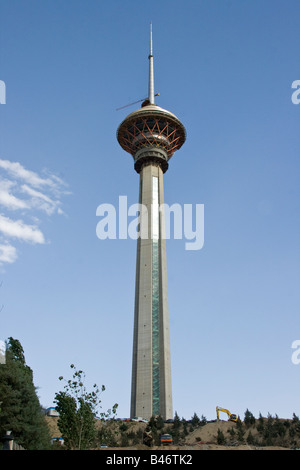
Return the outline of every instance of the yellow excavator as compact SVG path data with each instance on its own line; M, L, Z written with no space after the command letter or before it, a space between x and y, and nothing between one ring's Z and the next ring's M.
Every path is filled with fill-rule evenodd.
M217 415L217 419L219 422L219 411L221 411L227 413L228 417L228 421L232 421L237 422L237 418L238 419L236 415L235 414L231 414L228 410L217 406L216 409Z

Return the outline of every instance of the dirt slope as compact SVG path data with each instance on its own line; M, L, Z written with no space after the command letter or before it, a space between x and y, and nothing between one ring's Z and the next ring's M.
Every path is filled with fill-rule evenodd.
M259 434L255 426L250 427L249 429L245 428L243 445L237 440L237 426L234 422L224 421L211 422L189 433L178 445L168 446L168 450L286 450L292 447L287 442L284 447L280 445L269 446L251 445L246 444L247 438L250 431L253 437L258 438ZM130 450L148 450L150 448L142 444L131 445L123 447L121 443L122 433L130 433L145 430L146 424L142 423L126 422L126 431L121 431L120 427L122 423L119 421L113 421L104 423L97 420L96 425L99 430L104 427L114 433L118 447L107 447L101 450L119 450L123 449ZM46 416L45 418L50 430L51 437L56 438L61 436L57 425L58 418L50 417ZM226 440L226 445L218 445L218 431L223 433ZM153 446L151 450L161 450L163 447ZM169 430L172 433L171 427Z

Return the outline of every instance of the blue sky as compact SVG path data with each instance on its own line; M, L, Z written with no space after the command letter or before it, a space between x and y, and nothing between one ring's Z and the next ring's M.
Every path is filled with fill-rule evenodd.
M185 240L167 240L168 277L174 412L188 419L195 413L214 420L216 404L242 416L247 408L256 416L271 414L287 418L300 414L299 393L300 365L292 363L292 343L300 338L299 314L300 248L299 186L300 106L292 103L292 83L300 78L299 55L299 23L300 5L298 1L258 0L155 1L151 3L137 1L61 0L0 0L0 79L6 83L6 104L0 106L0 226L1 296L0 339L19 338L43 406L52 406L55 393L61 389L60 375L69 378L71 362L85 371L88 383L104 384L103 409L119 403L118 417L129 416L136 245L134 240L99 240L96 235L96 208L103 203L118 205L119 195L127 195L129 205L138 201L138 179L131 156L122 150L116 139L116 129L125 116L140 105L115 111L119 107L147 96L149 25L153 21L154 61L156 104L176 114L187 128L187 143L174 155L164 179L166 203L205 204L205 246L199 251L185 251Z

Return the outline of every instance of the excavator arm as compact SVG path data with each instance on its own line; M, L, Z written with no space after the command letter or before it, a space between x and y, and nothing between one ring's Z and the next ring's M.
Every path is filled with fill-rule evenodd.
M217 406L216 409L217 415L217 419L219 422L219 411L221 411L227 413L228 417L228 421L232 421L236 422L237 420L237 416L235 414L231 414L229 411L229 410L222 408Z

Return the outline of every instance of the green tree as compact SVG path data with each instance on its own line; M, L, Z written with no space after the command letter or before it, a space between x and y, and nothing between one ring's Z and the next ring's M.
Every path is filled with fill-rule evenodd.
M180 430L182 423L177 412L175 410L174 420L172 426L172 431L171 431L173 439L174 444L178 444L178 443L180 439Z
M129 446L129 438L127 433L122 433L121 438L121 447L125 447Z
M260 435L262 436L264 432L265 426L264 419L261 414L262 413L259 413L259 417L257 421L256 428Z
M243 429L243 425L242 421L238 418L237 422L236 423L237 439L242 443L244 442L244 438L245 430Z
M203 415L201 415L201 420L200 425L203 426L207 424L207 420L205 416Z
M174 420L173 424L173 428L175 429L179 429L181 425L182 424L180 419L176 411L175 412Z
M188 434L188 422L184 419L182 419L183 429L182 434L181 432L181 437L184 439Z
M95 444L97 434L95 426L95 417L101 407L100 392L98 386L94 383L92 392L87 392L84 382L85 378L85 373L81 370L77 370L73 364L69 367L74 370L72 379L67 380L64 390L55 394L56 409L59 413L58 426L64 440L64 444L68 449L79 450L88 449L92 448ZM108 418L111 414L111 409L105 413L101 412L100 415L103 418ZM116 403L112 409L112 413L115 414L118 405ZM101 392L105 391L105 386L102 384ZM64 380L62 376L58 379Z
M164 421L161 415L158 415L156 418L156 427L158 430L162 430L164 426Z
M27 450L45 450L50 448L50 435L48 427L45 421L33 381L33 373L30 367L26 364L24 351L20 342L16 339L10 337L7 342L6 355L6 363L0 365L0 400L1 404L0 425L0 432L3 436L7 431L11 430L16 442Z
M105 425L98 430L97 439L100 444L105 444L109 446L110 447L117 447L118 443L117 438L118 434L115 430L111 429L110 429Z
M255 419L254 415L247 409L245 413L244 420L244 424L245 422L246 427L250 427L251 425L255 425L256 420Z
M193 426L194 427L198 427L200 424L200 420L197 414L196 413L195 411L194 414L191 420L191 422Z
M218 428L217 435L217 444L219 445L223 445L227 442L226 441L225 437L223 433L220 429L221 428Z
M285 436L286 432L286 426L285 426L283 421L279 419L279 418L276 414L275 420L273 425L274 429L274 433L276 437L278 436L282 438L283 437Z
M156 445L160 445L160 435L164 433L164 421L160 414L157 416L151 416L148 425L151 430L153 438L154 444Z
M247 444L251 445L255 445L255 440L250 430L246 440L247 442Z
M126 432L128 429L128 425L125 423L121 423L119 427L119 428L121 432Z

